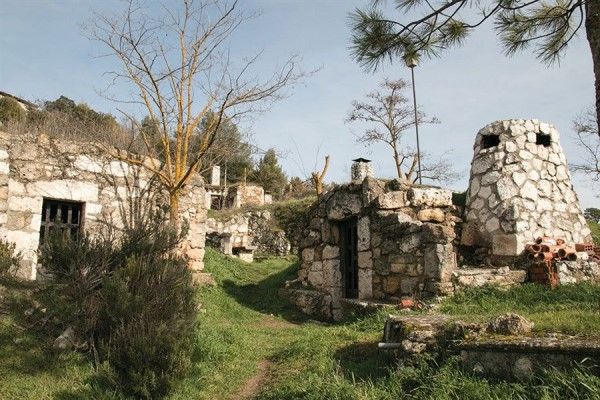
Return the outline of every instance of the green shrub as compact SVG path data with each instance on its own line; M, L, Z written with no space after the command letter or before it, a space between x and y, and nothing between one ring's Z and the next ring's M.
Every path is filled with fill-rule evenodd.
M313 205L316 199L313 197L307 197L307 198L274 203L271 205L274 218L280 228L284 230L288 239L291 243L295 249L301 237L302 228L305 222L308 209Z
M598 222L591 220L587 220L589 228L590 228L593 240L596 245L600 245L600 225Z
M164 225L160 218L146 225L126 231L121 239L107 238L91 239L84 237L75 241L61 235L52 235L42 247L41 260L44 268L55 278L47 290L54 296L47 296L49 310L59 317L63 327L72 326L79 340L94 358L95 365L110 373L116 386L124 393L140 398L160 398L167 394L173 384L189 366L196 329L196 303L191 274L187 267L187 261L175 252L183 234Z
M20 120L24 117L25 112L21 107L19 103L14 99L10 97L0 97L0 123L5 123L9 121Z
M0 276L4 276L8 274L16 272L20 265L21 259L21 254L15 251L15 247L14 243L10 243L4 240L0 240Z
M172 385L191 365L190 357L194 344L196 321L195 291L192 285L191 274L184 259L176 258L163 259L156 257L136 256L127 259L126 265L105 280L101 292L104 305L100 308L99 331L99 357L101 362L107 362L117 378L123 392L139 397L148 398L162 397L168 393Z
M453 192L452 195L452 204L457 206L464 207L466 203L466 191L464 192Z

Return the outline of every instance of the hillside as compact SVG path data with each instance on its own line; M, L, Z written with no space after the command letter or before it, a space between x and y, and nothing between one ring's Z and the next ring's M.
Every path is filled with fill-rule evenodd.
M244 264L208 249L205 268L216 276L218 286L199 290L201 327L191 373L177 388L171 399L393 399L404 398L427 399L479 399L598 398L600 379L578 370L569 375L551 371L527 383L494 383L461 371L454 360L439 366L425 363L409 368L396 369L386 354L376 350L386 312L339 324L326 324L306 319L277 296L278 288L295 273L294 259L268 259L258 263ZM32 285L4 282L2 316L0 320L0 374L2 378L2 399L115 399L83 356L76 353L56 353L49 350L53 339L32 333L21 319L28 296L32 295ZM550 291L542 287L527 287L502 294L493 290L474 291L441 305L444 310L455 315L488 316L509 310L518 311L538 322L551 320L556 304L562 304L557 313L558 329L566 331L597 329L600 325L599 290L589 285ZM551 323L540 323L540 329L552 329ZM528 311L535 298L545 299ZM564 315L576 315L571 325Z

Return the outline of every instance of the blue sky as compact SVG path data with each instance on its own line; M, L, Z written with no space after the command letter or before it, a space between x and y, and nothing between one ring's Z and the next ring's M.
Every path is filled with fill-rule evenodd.
M241 0L244 8L261 11L261 16L242 26L231 39L231 54L234 59L263 50L257 69L270 72L293 54L300 55L305 70L320 69L268 112L245 124L244 129L252 131L255 144L261 148L276 147L284 156L281 161L288 175L303 175L315 167L315 156L320 150L320 158L329 153L332 162L328 179L340 182L348 179L351 159L362 156L373 159L376 175L389 178L395 173L389 151L381 145L369 148L356 144L348 126L344 122L352 100L375 88L383 77L410 79L410 71L398 62L375 74L365 73L350 57L348 15L355 7L362 7L368 1L340 0ZM548 68L541 64L528 52L511 58L505 57L489 24L473 34L463 47L450 50L438 59L426 60L415 70L418 103L427 112L438 117L442 124L421 128L421 148L433 154L451 151L450 158L462 178L450 186L456 189L466 189L474 136L480 128L496 120L510 118L534 118L553 123L561 133L561 141L568 160L576 160L580 153L575 145L571 120L594 101L592 63L584 31L572 43L560 65ZM31 100L56 98L62 94L105 112L114 112L116 106L97 92L106 86L107 78L103 73L116 68L113 60L95 57L100 51L98 44L82 36L81 24L92 17L92 10L103 12L120 9L125 4L119 0L0 0L0 89ZM600 190L578 177L574 183L584 207L598 206L596 195ZM406 143L414 146L413 132L407 132Z

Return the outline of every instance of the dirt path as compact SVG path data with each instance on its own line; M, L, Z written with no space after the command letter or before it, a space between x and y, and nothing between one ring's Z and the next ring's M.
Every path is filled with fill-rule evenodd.
M267 360L262 360L258 365L256 373L246 381L245 385L234 395L230 398L233 400L242 399L252 399L259 391L261 385L266 379L268 374L268 370L270 366L270 362Z

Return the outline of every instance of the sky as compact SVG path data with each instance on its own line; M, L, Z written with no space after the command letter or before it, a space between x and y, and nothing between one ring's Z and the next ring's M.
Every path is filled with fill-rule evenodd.
M384 77L410 80L410 70L399 61L375 73L367 73L352 59L349 48L351 34L348 13L367 4L368 0L241 0L241 6L249 12L259 12L259 16L240 26L228 43L232 60L238 60L260 52L261 56L255 67L258 75L271 73L294 54L301 58L303 70L318 70L288 92L288 96L271 107L269 111L241 123L242 130L251 133L252 142L260 149L276 148L281 155L281 163L288 175L306 177L314 169L319 169L324 155L331 155L331 165L326 181L344 182L349 180L351 160L357 157L371 158L377 177L394 177L394 166L390 151L383 145L367 147L356 143L355 136L360 130L345 123L352 101L375 89ZM582 154L575 144L572 120L594 102L594 81L590 51L583 30L572 42L560 65L545 67L529 52L506 57L489 23L473 33L463 46L446 51L440 58L422 60L415 70L417 101L423 111L438 118L442 123L420 127L421 150L434 155L446 154L461 178L447 186L457 190L467 189L473 141L479 129L496 120L515 118L534 118L554 124L561 134L561 143L569 161L576 161ZM114 59L97 57L103 49L83 35L82 26L93 17L93 12L107 13L122 9L126 4L120 0L0 0L0 90L31 100L51 100L63 95L87 104L99 111L115 113L118 105L101 95L109 80L105 73L118 67ZM573 181L583 207L598 207L600 189L581 177L574 176ZM414 132L406 132L403 143L414 148ZM118 87L117 92L126 93L130 88ZM157 2L147 1L154 8Z

